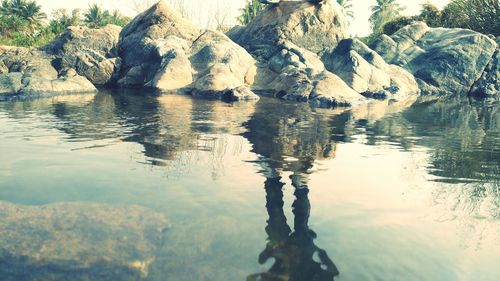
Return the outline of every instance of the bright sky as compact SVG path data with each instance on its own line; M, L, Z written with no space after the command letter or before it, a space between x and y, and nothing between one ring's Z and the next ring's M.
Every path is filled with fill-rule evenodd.
M191 18L199 24L205 27L214 21L210 15L217 14L217 11L227 11L228 22L235 18L239 10L244 4L246 0L167 0L173 2L184 2L186 7L191 15ZM152 0L108 0L104 1L88 0L38 0L37 2L43 6L45 11L49 14L52 9L63 8L69 9L80 8L85 9L91 3L101 3L104 8L114 10L118 10L127 15L134 15L135 2L141 5L145 5L154 1ZM370 13L369 9L375 2L375 0L353 0L353 8L355 20L351 24L350 30L351 34L361 36L370 34L370 26L368 20ZM406 14L413 15L419 12L421 4L428 0L398 0L400 4L407 7ZM441 8L450 0L429 0L432 3Z

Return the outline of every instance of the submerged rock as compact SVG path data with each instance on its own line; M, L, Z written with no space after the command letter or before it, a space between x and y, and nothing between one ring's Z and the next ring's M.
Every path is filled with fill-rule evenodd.
M168 223L163 215L141 207L122 207L85 203L60 203L36 207L16 205L0 201L0 262L0 274L3 280L118 280L144 280L148 275L149 267L156 257L156 251L163 241Z
M115 73L119 68L121 59L117 57L116 45L118 43L121 27L113 25L108 25L102 28L96 29L80 26L69 27L63 34L42 48L46 52L56 56L56 60L54 64L59 68L74 68L78 74L83 76L90 80L94 85L103 85L109 83Z
M463 96L469 93L473 85L482 75L485 69L492 59L497 47L496 43L487 36L480 33L464 29L430 28L424 23L420 22L403 28L390 37L383 35L374 42L371 47L381 55L386 61L403 67L412 73L416 78L423 95L452 96L456 95Z
M0 48L0 64L4 65L4 74L0 74L0 99L5 99L14 96L20 96L27 97L51 94L55 94L79 92L95 92L97 91L94 85L84 77L80 76L72 69L62 69L58 71L53 67L52 62L53 58L42 51L30 48L16 47L11 47L7 48Z

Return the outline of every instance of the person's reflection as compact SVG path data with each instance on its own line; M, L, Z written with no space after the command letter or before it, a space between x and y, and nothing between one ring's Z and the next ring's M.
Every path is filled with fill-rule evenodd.
M308 225L308 221L311 209L308 194L309 190L306 185L298 185L296 178L292 175L292 181L295 188L295 200L293 204L294 224L293 232L288 224L283 209L283 185L280 176L267 177L265 184L266 196L266 206L269 217L265 230L268 236L268 241L265 249L259 256L259 263L264 264L270 259L274 259L274 263L267 272L250 275L246 281L332 281L339 273L335 265L324 250L315 245L314 240L316 236L315 232L310 229Z

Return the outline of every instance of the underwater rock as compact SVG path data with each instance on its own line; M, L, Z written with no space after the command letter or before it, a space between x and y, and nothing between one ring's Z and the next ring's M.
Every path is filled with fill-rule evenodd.
M134 206L121 207L88 203L60 203L41 206L22 206L0 201L0 262L0 275L3 280L103 280L144 280L148 275L149 266L155 259L156 251L163 241L168 223L163 215L142 207Z

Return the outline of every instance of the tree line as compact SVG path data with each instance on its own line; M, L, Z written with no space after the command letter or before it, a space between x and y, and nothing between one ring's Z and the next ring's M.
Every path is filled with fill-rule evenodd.
M52 40L66 30L68 26L83 25L93 28L96 28L111 24L122 26L126 25L131 19L122 15L117 11L109 11L104 9L98 4L92 4L85 10L76 9L71 11L60 9L54 10L50 19L42 10L41 6L34 0L2 0L0 3L0 44L22 46L41 46Z
M487 35L500 36L500 0L452 0L441 10L429 2L424 3L421 7L420 13L415 16L403 16L402 12L406 9L394 0L377 0L377 4L371 7L372 14L370 18L370 22L372 26L373 32L368 41L383 33L390 35L406 25L419 21L425 22L431 27L464 28L473 30Z

